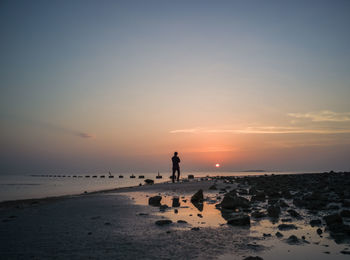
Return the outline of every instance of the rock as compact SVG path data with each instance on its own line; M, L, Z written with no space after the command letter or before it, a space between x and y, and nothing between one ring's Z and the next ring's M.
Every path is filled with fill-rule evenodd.
M318 235L321 235L323 232L321 228L318 228L317 231L316 231Z
M268 233L263 233L263 237L271 237L272 235Z
M180 204L179 197L173 197L172 202L172 207L180 207Z
M194 179L194 175L188 175L188 179Z
M159 206L161 205L160 202L162 198L161 196L152 196L154 197L150 197L148 203L149 205L154 206Z
M350 218L350 210L345 210L347 209L343 210L340 212L340 215L343 217Z
M177 223L182 224L187 224L187 221L183 220L178 220Z
M272 218L279 218L280 213L281 211L280 212L280 207L278 206L271 206L273 205L270 206L267 208L268 216Z
M287 243L292 245L299 244L301 243L300 239L298 239L295 235L291 235L286 241Z
M233 209L242 208L246 208L250 207L249 200L243 197L237 196L235 193L231 192L225 195L221 203L221 207L224 209Z
M194 231L199 231L201 229L198 227L194 227L190 229Z
M261 211L255 211L251 213L251 216L255 218L261 218L266 217L266 213L265 213Z
M350 199L344 199L342 203L342 206L345 207L350 207Z
M295 218L300 219L302 218L299 213L292 209L290 209L286 211L291 215L291 216Z
M276 232L275 236L276 234L276 237L280 238L283 237L283 234L279 232Z
M343 222L343 221L340 215L338 214L330 214L332 215L328 215L322 218L326 221L327 226L334 224L342 224Z
M178 212L178 210L176 209L174 209L174 213L177 214Z
M156 225L161 226L168 225L172 223L172 221L170 220L157 220L155 223Z
M250 217L248 215L242 214L240 215L232 216L230 217L232 218L228 219L227 223L231 225L238 226L245 226L250 225Z
M265 193L263 192L256 192L256 195L252 196L251 200L252 202L257 201L264 202L266 199Z
M289 206L284 200L280 200L279 203L280 207L285 208L289 207Z
M163 206L162 204L159 208L161 212L163 212L169 208L169 205L168 207L165 203Z
M262 260L264 259L258 256L249 256L243 259L244 260Z
M146 213L140 213L137 215L142 216L148 216L150 214Z
M317 226L321 226L322 222L320 219L314 219L310 221L311 228L312 227Z
M350 255L350 251L348 250L342 250L341 253L344 254Z
M150 179L145 179L147 180L144 180L146 184L150 184L150 185L154 184L154 180Z
M203 202L204 198L203 197L203 190L201 189L197 191L191 198L191 202L194 203L199 203Z
M214 184L210 186L209 189L210 190L217 190L217 188L215 184Z
M293 224L280 224L279 226L278 224L278 229L282 231L297 229L297 227Z

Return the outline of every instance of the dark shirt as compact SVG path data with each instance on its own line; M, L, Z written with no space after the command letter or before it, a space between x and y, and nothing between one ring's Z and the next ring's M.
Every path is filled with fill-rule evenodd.
M172 158L173 168L179 168L180 158L177 156L173 156Z

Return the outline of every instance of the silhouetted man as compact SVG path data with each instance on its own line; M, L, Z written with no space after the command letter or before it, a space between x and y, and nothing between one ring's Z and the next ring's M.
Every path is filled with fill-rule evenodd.
M179 181L180 173L180 166L179 168L180 159L177 155L179 154L176 152L175 152L173 157L172 158L172 165L173 163L172 172L172 180L174 184L175 180L175 172L177 171L178 175L177 173L177 181Z

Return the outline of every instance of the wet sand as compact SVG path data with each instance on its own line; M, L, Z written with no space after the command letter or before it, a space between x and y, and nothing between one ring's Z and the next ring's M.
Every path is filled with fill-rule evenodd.
M242 178L222 177L173 184L169 183L114 190L77 196L29 201L20 201L0 205L0 245L1 259L139 259L243 259L249 256L259 256L265 259L316 259L347 259L350 246L347 233L343 234L325 223L324 216L341 212L349 208L349 174L333 174L319 175L302 175L298 177L280 176L267 176ZM249 208L223 209L220 204L225 196L230 197L234 192L236 196L248 199ZM244 214L249 215L250 225L228 225L229 218ZM200 208L189 201L192 195L200 189L203 190L204 200ZM161 207L148 205L149 198L156 195L162 196ZM278 218L269 216L268 207L278 205L280 211ZM297 229L283 230L278 229L281 224L295 225ZM310 219L321 219L321 225L311 227ZM172 207L172 197L179 197L180 206ZM155 225L158 220L172 220L171 224ZM342 216L343 227L347 226L349 218ZM315 191L311 187L317 188L321 191L308 199ZM265 195L265 200L259 198L261 190ZM291 235L295 235L297 240L287 240ZM301 216L296 217L295 213L290 213L291 208ZM280 232L284 237L277 237L275 232ZM313 204L301 203L304 201L313 201ZM316 232L319 227L322 232L321 236ZM256 200L251 198L257 195L260 200ZM334 191L334 185L340 189ZM282 200L287 205L281 205Z

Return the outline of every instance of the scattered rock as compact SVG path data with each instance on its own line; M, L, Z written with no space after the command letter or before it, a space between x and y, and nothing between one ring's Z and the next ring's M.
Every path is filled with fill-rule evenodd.
M201 218L203 218L202 214L198 213L197 216Z
M221 203L221 207L224 209L231 209L244 208L248 208L250 207L249 200L243 197L238 196L233 192L228 192L224 197Z
M233 225L236 226L249 226L250 224L250 217L248 215L242 214L240 215L232 216L229 220L228 218L227 224Z
M347 209L343 210L340 212L340 215L343 217L350 218L350 210L345 210Z
M279 226L278 224L278 229L282 231L297 229L297 227L293 224L280 224Z
M277 235L275 236L279 238L283 237L283 234L278 231L278 233L277 231L275 235Z
M310 221L311 228L312 227L317 226L321 226L322 222L320 219L314 219Z
M261 211L255 211L251 213L251 216L255 218L261 218L266 217L266 213L265 213Z
M298 239L295 235L291 235L286 241L287 243L293 245L297 244L301 244L302 243L299 238Z
M187 221L183 220L178 220L177 223L182 224L187 224Z
M329 226L333 224L342 224L343 222L343 221L340 215L338 214L331 214L333 215L328 215L323 218L326 222L327 226Z
M258 256L249 256L243 259L244 260L262 260L264 259Z
M146 216L150 214L146 213L140 213L137 215L142 216Z
M217 190L217 188L215 184L214 184L210 186L209 189L210 190Z
M162 226L171 224L173 222L170 220L158 220L154 223L157 225Z
M172 202L172 207L180 207L180 204L179 197L173 197Z
M323 232L321 228L318 228L317 231L316 231L318 235L321 235Z
M263 233L263 237L271 237L272 235L268 233Z
M165 204L162 205L161 204L159 208L161 212L163 212L169 208L169 206Z
M203 197L203 190L201 189L197 191L191 198L191 202L194 203L199 203L203 202L204 198Z
M287 212L293 217L299 219L301 219L301 217L299 213L292 209L287 210Z
M199 231L201 229L198 227L194 227L190 229L194 231Z
M267 208L268 216L272 218L279 218L280 212L281 212L280 207L275 205L275 206L272 205Z
M344 254L350 255L350 251L348 250L342 250L341 253Z
M178 212L178 210L176 209L174 209L174 213L177 214Z
M154 197L150 197L148 203L149 205L154 206L159 206L161 205L160 202L162 198L161 196L152 196Z
M146 184L152 185L153 183L154 185L154 180L150 179L145 179L147 180L144 180Z
M109 226L112 224L109 222L105 222L104 225Z

